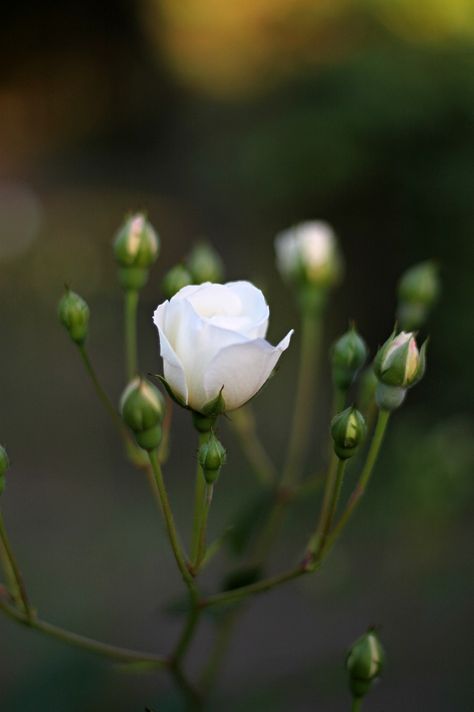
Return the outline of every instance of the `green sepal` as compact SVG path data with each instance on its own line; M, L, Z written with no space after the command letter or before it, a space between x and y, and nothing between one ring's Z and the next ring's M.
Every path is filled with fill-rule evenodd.
M405 344L398 348L389 366L383 370L381 365L380 374L380 379L387 385L400 387L408 385L405 382L406 379L405 374L410 345L409 339Z
M391 334L388 338L378 350L374 359L373 364L373 368L377 378L381 379L380 378L382 374L381 369L381 363L382 363L386 348L389 346L395 337L397 332L397 326L395 325L393 330Z
M407 389L402 387L389 385L379 382L377 385L375 393L375 400L378 407L381 410L391 411L396 409L401 406L405 399L406 395Z
M225 402L222 393L224 386L222 386L218 394L215 398L204 405L200 412L206 416L216 416L221 414L226 411Z
M420 348L419 355L419 362L417 371L414 380L410 383L410 387L414 385L420 381L423 377L425 373L426 369L426 354L427 348L429 341L429 336L423 343Z
M159 424L149 429L135 433L135 438L139 446L143 449L148 451L152 451L159 447L162 439L162 429Z
M174 393L171 387L164 377L158 374L147 374L151 377L159 380L164 387L167 393L172 400L181 407L182 407L188 410L192 410L185 402L181 397Z

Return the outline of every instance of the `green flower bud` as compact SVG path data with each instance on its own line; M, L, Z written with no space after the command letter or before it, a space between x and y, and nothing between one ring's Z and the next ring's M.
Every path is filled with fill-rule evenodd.
M87 304L83 298L66 287L66 291L59 303L58 308L58 313L59 319L68 332L72 340L79 346L83 344L87 337L90 312Z
M114 240L114 253L119 266L119 278L122 288L136 290L142 288L147 282L149 269L156 260L159 253L159 238L155 231L144 215L139 213L129 217L119 229Z
M130 382L123 392L120 403L120 408L123 420L134 433L138 444L144 449L153 450L161 443L161 424L164 414L164 400L159 390L149 382L138 377Z
M376 385L375 398L377 405L380 410L384 410L391 411L396 409L401 406L405 399L406 395L406 389L401 387L387 385L380 382Z
M213 432L211 432L207 441L200 446L198 454L198 459L203 471L204 476L208 484L214 483L218 477L222 466L225 462L226 458L226 452L224 448Z
M192 251L186 261L186 265L192 277L193 283L198 284L205 282L220 283L224 277L224 267L222 259L213 247L209 243L203 242L197 244Z
M10 464L8 456L6 451L4 447L0 445L0 495L4 491L6 483L6 479L5 475L9 468Z
M180 264L177 264L167 272L162 283L162 291L167 299L171 299L180 289L193 283L193 278L191 274L185 266Z
M354 698L360 698L366 695L375 680L380 676L384 662L384 652L380 642L374 630L369 628L369 631L362 636L354 643L349 652L346 659L346 668L349 674L350 689Z
M386 385L407 388L416 384L424 376L425 367L426 341L419 351L416 342L415 335L411 332L402 331L398 335L392 334L382 347L378 351L374 361L374 370L378 380Z
M366 433L366 426L364 418L360 412L355 408L351 406L334 417L331 423L331 433L334 443L334 450L337 456L341 459L347 459L353 456L365 437Z
M426 261L410 267L402 276L398 285L398 295L399 301L397 313L397 319L404 329L411 329L420 328L426 320L429 311L439 296L440 290L440 282L438 274L438 267L433 261Z
M353 326L333 344L331 352L332 378L336 387L344 391L348 389L354 380L358 372L367 358L368 350L364 340L356 331L355 326Z

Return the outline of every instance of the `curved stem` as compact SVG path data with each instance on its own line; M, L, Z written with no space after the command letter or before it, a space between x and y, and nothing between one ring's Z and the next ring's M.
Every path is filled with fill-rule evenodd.
M318 371L321 334L321 313L307 310L303 313L302 324L302 339L298 380L291 433L286 463L281 482L286 485L293 483L299 478L302 465L304 461L311 422L311 408L314 396L315 377Z
M139 296L138 290L127 289L124 293L124 310L125 332L126 373L128 381L132 380L137 374L138 369L137 364L138 359L137 354L137 311Z
M233 412L230 422L239 439L241 447L249 463L263 485L269 485L276 480L276 469L267 452L257 434L255 417L250 405L246 405Z
M330 550L342 532L360 501L366 489L375 464L381 447L390 416L390 411L380 410L371 444L367 455L367 459L357 484L349 500L345 510L331 533L327 539L324 551L324 555Z
M33 613L29 603L23 579L9 540L1 511L0 512L0 539L1 545L7 566L6 575L10 577L10 583L13 589L12 593L15 601L23 610L26 620L31 620Z
M133 442L122 421L117 411L109 397L100 383L99 379L84 345L78 345L78 349L84 365L99 399L111 418L115 426L124 440L126 444L130 445Z
M195 587L193 578L188 568L185 558L178 536L173 516L162 474L161 467L157 455L157 450L148 453L159 494L164 518L169 539L174 555L175 559L184 581L191 592L195 593Z
M169 663L165 657L139 651L113 646L72 632L37 618L30 618L10 606L0 599L0 610L15 621L46 635L69 645L124 663L138 663L149 664L159 667L166 667Z

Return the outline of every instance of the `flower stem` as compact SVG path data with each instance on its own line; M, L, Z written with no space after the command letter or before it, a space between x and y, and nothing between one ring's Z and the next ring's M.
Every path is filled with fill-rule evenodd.
M112 403L109 397L100 383L99 379L84 345L78 345L78 349L84 365L99 399L110 416L121 437L125 440L126 444L131 444L132 440L127 431L116 409Z
M138 290L126 289L124 295L124 310L125 332L126 373L128 381L132 380L137 374L137 311L139 296Z
M187 619L173 653L170 657L173 664L179 664L184 656L191 642L201 614L201 610L198 605L198 598L197 593L193 591L190 594L190 608Z
M0 512L0 541L2 552L2 557L6 564L6 575L9 579L9 582L12 589L11 593L16 604L22 611L26 620L30 620L33 616L33 612L29 603L23 579L9 540L1 511Z
M164 518L169 539L174 555L176 562L185 583L190 591L194 593L195 589L194 581L187 564L178 536L177 532L162 473L156 450L149 452L149 457L159 494Z
M379 413L374 433L365 464L357 484L342 515L331 533L328 537L324 549L324 555L330 550L342 532L360 501L366 489L379 453L388 423L390 415L390 411L382 410Z
M195 491L194 511L192 537L191 554L191 560L195 566L198 559L203 515L205 504L205 498L206 484L202 468L198 461L196 470ZM199 433L199 448L206 442L209 436L209 433Z
M206 537L208 517L212 501L214 486L206 483L204 491L204 502L200 522L200 527L198 539L198 547L196 559L193 563L193 568L194 574L198 572L205 557L206 551Z
M240 408L232 413L231 424L239 439L241 447L249 463L262 484L267 486L276 480L276 471L275 467L257 434L255 417L249 404Z
M66 630L35 617L29 617L0 599L0 610L15 621L46 635L69 645L124 663L138 663L149 664L159 667L166 667L169 663L165 657L139 651L113 646Z
M232 603L240 600L252 595L262 593L267 591L286 582L293 580L310 571L304 562L291 569L280 574L260 580L258 582L206 597L199 602L200 608L205 608Z
M303 312L302 325L302 339L298 380L291 433L285 467L282 478L282 484L287 485L294 483L300 476L302 466L306 452L308 438L311 422L311 408L314 398L314 392L315 377L318 371L318 365L320 353L321 333L321 313L308 310Z
M346 460L340 460L335 453L333 453L328 471L322 505L317 527L308 544L307 550L310 555L316 559L323 548L331 523L333 509L337 486L338 481L342 481Z
M362 708L362 698L358 697L360 698L353 698L352 702L351 711L352 712L359 712Z

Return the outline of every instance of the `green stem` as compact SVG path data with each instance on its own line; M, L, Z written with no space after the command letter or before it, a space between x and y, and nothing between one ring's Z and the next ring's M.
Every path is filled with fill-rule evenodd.
M313 558L317 559L319 554L322 550L330 527L337 480L342 477L345 465L345 461L341 461L333 452L327 476L325 490L320 515L316 529L309 541L307 551Z
M129 382L136 376L138 371L137 364L138 359L137 354L137 311L139 296L138 290L126 289L124 295L124 309L125 331L126 374Z
M308 568L305 562L285 572L239 588L226 591L206 597L199 602L200 608L207 608L215 606L229 604L255 594L263 593L277 586L297 578L313 570Z
M159 494L163 514L169 539L177 565L188 588L194 595L195 589L194 580L188 568L185 558L178 536L177 532L162 473L156 450L148 453Z
M358 697L360 698L353 698L352 702L351 711L354 712L359 712L362 708L362 698Z
M367 455L367 459L357 484L350 498L345 510L331 533L327 539L324 551L325 555L332 547L341 534L359 503L366 489L379 453L388 423L390 415L390 411L380 410L371 444Z
M26 615L20 612L0 599L0 610L12 619L26 626L46 635L69 645L83 649L114 660L118 662L127 663L137 663L150 664L154 666L163 667L167 666L168 662L166 658L161 656L114 646L100 642L95 640L69 631L36 618L30 618Z
M287 485L293 483L299 478L304 460L311 423L311 407L314 400L314 393L315 377L318 371L318 365L320 352L321 332L321 316L320 312L315 313L309 309L303 313L302 324L302 340L300 354L300 360L298 380L292 425L287 457L282 479L282 484Z
M78 345L78 349L84 365L99 399L110 416L115 426L124 440L128 444L132 443L132 440L127 431L116 409L112 403L109 397L101 385L96 372L84 345Z
M13 597L15 601L22 609L26 620L30 620L33 616L33 612L29 603L23 579L9 540L1 511L0 512L0 539L1 545L6 562L8 562L6 574L12 577L9 579L13 589Z
M241 447L249 463L263 485L269 485L276 480L276 471L275 467L257 434L255 417L250 405L246 405L233 412L232 417L230 421L239 439Z
M170 658L173 664L179 664L184 656L191 642L201 614L201 610L198 606L198 599L197 594L193 592L190 595L190 608L187 619L173 653Z
M346 398L347 396L346 391L336 387L334 389L333 399L332 412L333 416L334 416L343 411L346 403Z
M202 469L198 460L197 464L195 486L194 510L191 551L191 559L194 565L197 561L199 553L200 539L205 502L205 497L206 483ZM208 440L209 433L199 433L199 448Z
M212 649L206 666L203 671L200 681L200 688L208 695L216 679L223 662L225 654L229 645L234 626L237 621L239 610L229 612L220 623Z
M331 529L334 518L336 514L341 494L347 460L339 460L338 465L336 477L336 481L334 491L333 499L331 505L326 535L328 534ZM323 549L326 537L324 537L324 541L323 541L322 545Z
M196 559L193 562L193 569L194 573L198 572L205 557L206 551L206 538L208 517L212 501L214 486L206 483L204 491L204 503L202 511L202 515L200 521L200 529L198 539L198 547Z

